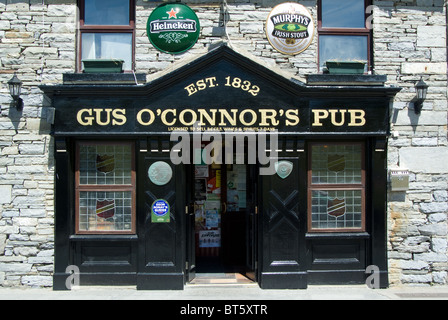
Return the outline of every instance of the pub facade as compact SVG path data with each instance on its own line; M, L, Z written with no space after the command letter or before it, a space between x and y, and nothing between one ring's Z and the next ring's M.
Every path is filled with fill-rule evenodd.
M135 285L139 290L182 289L204 274L236 273L266 289L305 289L312 284L365 284L381 288L397 285L447 285L447 174L446 7L437 1L340 1L325 0L290 2L173 2L80 0L61 2L18 1L0 4L0 37L2 90L0 208L0 286L42 286L60 290L69 289L67 280L78 276L81 285ZM20 97L9 92L18 78L22 85ZM362 70L334 70L360 61Z

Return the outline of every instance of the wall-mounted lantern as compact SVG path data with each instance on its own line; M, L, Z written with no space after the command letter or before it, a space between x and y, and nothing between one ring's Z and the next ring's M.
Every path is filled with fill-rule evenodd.
M23 111L23 101L20 97L21 89L22 85L22 81L18 78L16 74L15 73L13 77L9 82L8 80L8 85L10 93L14 101L16 109L19 111Z
M428 89L428 85L424 82L422 78L420 80L415 86L417 94L417 96L414 105L414 110L416 114L420 114L423 104L424 100L425 101Z

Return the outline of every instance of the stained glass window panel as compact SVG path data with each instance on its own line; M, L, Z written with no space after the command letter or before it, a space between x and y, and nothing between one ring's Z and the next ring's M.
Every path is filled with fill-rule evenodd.
M134 144L127 142L81 142L77 144L76 198L76 233L87 234L99 233L104 234L131 234L135 233L135 189Z
M311 216L313 229L357 229L362 228L362 190L312 190L312 212Z
M308 215L309 219L309 227L310 231L322 232L344 232L363 231L365 228L365 203L364 199L365 191L364 147L363 143L357 142L337 142L333 143L311 143L310 148L311 155L309 181L309 190L308 197L310 206Z
M79 195L79 231L128 231L132 230L132 192L128 191L105 191L82 191Z
M337 144L327 145L324 144L320 145L313 145L312 150L312 184L357 184L362 183L362 147L358 144Z
M132 159L131 148L129 145L80 145L80 174L79 181L81 185L130 185L132 182L132 172L131 163Z

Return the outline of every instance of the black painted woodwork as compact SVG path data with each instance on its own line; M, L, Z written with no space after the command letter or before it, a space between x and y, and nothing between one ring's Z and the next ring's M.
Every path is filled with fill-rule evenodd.
M185 238L184 242L185 248L185 272L184 283L188 283L195 279L196 275L196 242L195 223L194 200L194 192L195 188L194 183L194 170L192 165L184 165L186 179L185 190L186 199L185 208Z
M166 186L155 186L148 180L147 171L152 162L163 160L171 164L168 153L162 151L170 147L168 127L156 121L150 126L141 126L134 118L141 108L160 109L173 108L177 110L202 108L247 109L257 110L267 108L276 110L299 109L300 123L296 126L285 126L284 121L278 127L281 139L279 159L294 162L293 172L284 180L277 175L256 177L251 180L257 185L253 193L259 213L251 212L246 225L254 242L246 246L246 261L259 285L266 289L306 288L308 284L361 283L365 280L364 270L369 265L378 265L381 273L381 287L387 287L387 197L387 139L389 132L389 101L401 88L386 87L376 78L369 83L369 77L363 77L362 83L346 76L339 85L309 84L286 78L223 45L196 60L145 85L115 84L69 84L40 87L51 100L56 113L53 134L55 141L55 251L54 290L66 290L67 266L75 264L81 268L81 284L137 285L137 289L182 289L195 275L194 240L190 231L195 226L191 208L191 167L187 165L173 165L173 178ZM106 140L119 139L136 141L137 194L136 223L136 235L74 235L74 167L75 143L76 139ZM366 233L307 233L307 143L317 139L325 141L356 140L366 142ZM322 121L322 126L312 126L311 114L313 109L342 109L363 109L366 113L366 126L333 126L328 120ZM122 125L102 125L82 126L76 120L77 112L83 108L122 108L126 110L127 122ZM260 87L260 92L256 97L244 91L222 85L206 89L189 96L184 87L210 76L215 76L221 80L227 76L240 78ZM167 223L152 223L149 215L151 203L160 197L168 200L171 206L171 221Z
M139 170L142 174L138 174L138 196L139 200L138 215L138 235L139 241L137 283L137 289L152 289L156 290L171 289L182 289L184 282L184 235L185 216L184 212L185 196L185 172L182 166L175 166L170 162L169 155L161 149L157 152L147 152L141 151L139 157ZM169 183L163 186L158 186L152 183L147 177L148 168L156 161L165 161L171 164L173 172L173 176ZM151 218L151 204L158 199L165 199L170 205L170 223L152 223ZM169 143L165 140L158 140L162 142Z
M303 193L303 184L306 180L306 170L302 170L304 158L296 153L294 156L280 156L279 160L286 160L292 162L294 166L290 175L284 179L280 178L277 174L261 176L260 219L262 220L260 232L261 243L260 248L260 283L262 288L269 289L278 289L282 288L293 289L303 289L307 287L307 278L305 252L306 204L306 189Z
M70 274L66 273L67 266L72 265L70 242L69 238L72 231L71 229L74 221L74 197L69 196L70 192L74 187L74 165L73 160L70 156L70 149L65 138L55 138L55 150L54 154L55 160L55 212L60 214L55 214L55 225L54 262L53 285L54 290L67 290L66 281Z

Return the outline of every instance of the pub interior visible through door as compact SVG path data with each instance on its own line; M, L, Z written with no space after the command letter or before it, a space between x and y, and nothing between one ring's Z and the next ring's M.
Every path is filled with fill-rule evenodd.
M192 173L190 176L193 183L187 184L192 187L191 197L192 201L190 208L191 213L188 219L190 236L187 244L190 258L195 264L195 273L201 273L221 275L227 273L240 273L256 282L257 220L256 206L257 184L257 165L246 163L247 158L246 154L244 164L236 164L235 157L232 164L206 164L201 157L202 162L191 166ZM190 272L187 282L191 280L196 276Z

